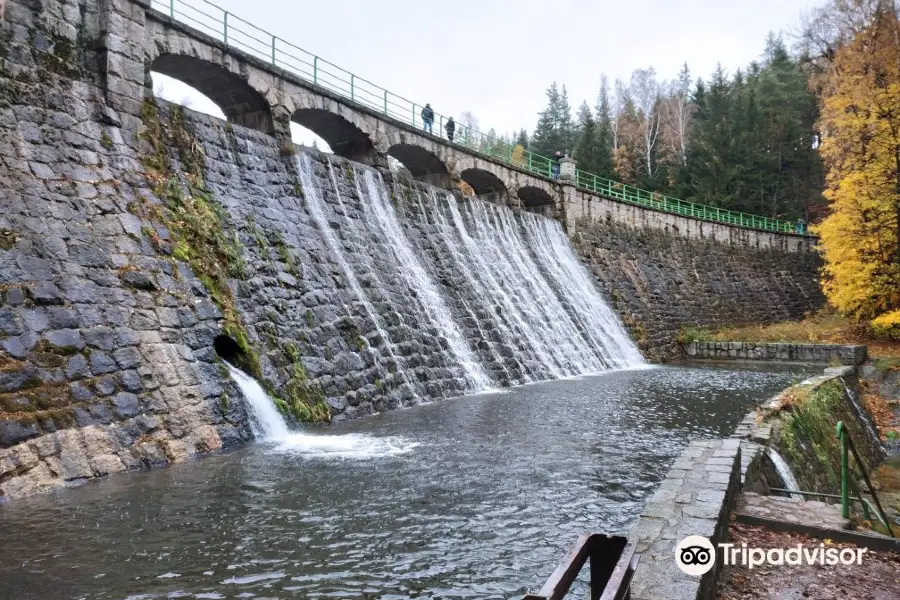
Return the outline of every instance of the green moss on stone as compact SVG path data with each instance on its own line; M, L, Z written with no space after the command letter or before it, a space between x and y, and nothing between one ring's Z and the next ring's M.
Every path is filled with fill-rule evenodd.
M7 251L12 249L16 242L18 237L15 232L7 229L0 229L0 248Z
M788 392L790 399L788 407L781 412L777 423L776 446L792 467L803 490L838 493L840 485L840 446L835 434L835 428L838 421L843 421L856 447L867 461L872 459L873 453L868 435L857 419L846 398L843 386L839 380L833 380L814 388L807 386L796 386ZM858 469L851 459L851 469ZM871 468L871 461L865 468Z

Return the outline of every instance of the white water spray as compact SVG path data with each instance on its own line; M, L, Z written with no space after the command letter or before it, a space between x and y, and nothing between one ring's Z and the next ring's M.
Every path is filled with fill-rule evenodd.
M285 420L271 399L256 380L240 370L226 362L230 374L238 386L245 400L252 433L260 441L274 443L271 449L276 452L323 458L351 458L358 459L400 455L409 452L419 444L396 437L377 437L361 434L321 435L290 431Z
M461 366L469 387L474 391L482 391L491 388L493 384L469 346L454 319L443 297L419 260L405 234L392 206L386 197L384 185L380 177L376 180L371 169L364 172L365 182L365 192L357 185L360 195L365 199L375 215L378 226L389 241L389 245L400 267L400 274L411 288L421 291L421 297L428 320L441 332L457 362Z
M784 484L785 489L792 491L800 491L799 485L790 467L783 457L772 447L767 447L767 453ZM802 494L797 494L791 493L791 497L795 499L801 500L805 499Z
M286 439L290 434L287 424L275 405L257 381L239 369L225 362L230 374L240 389L246 403L251 430L257 439L263 441L278 441Z

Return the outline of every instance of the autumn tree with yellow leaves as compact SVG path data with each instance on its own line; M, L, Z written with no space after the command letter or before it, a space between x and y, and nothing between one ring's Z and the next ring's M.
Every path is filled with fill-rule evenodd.
M871 2L873 10L869 24L834 53L822 77L822 102L819 127L822 133L821 153L827 169L826 197L831 201L830 213L814 230L820 237L825 262L823 288L830 302L840 311L859 319L874 320L873 325L889 331L895 322L900 332L900 24L893 1Z

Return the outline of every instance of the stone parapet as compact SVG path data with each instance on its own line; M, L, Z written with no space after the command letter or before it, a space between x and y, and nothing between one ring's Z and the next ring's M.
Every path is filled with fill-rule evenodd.
M685 537L695 535L707 537L714 545L724 540L727 533L729 514L740 488L741 454L740 440L735 439L718 439L692 442L677 459L658 489L645 506L629 537L636 545L636 553L641 554L641 562L632 587L632 597L636 600L688 600L713 598L719 565L700 578L689 576L679 569L675 560L675 546Z
M703 359L734 359L821 363L826 364L838 361L843 365L858 366L865 362L867 355L867 346L861 345L783 343L726 342L716 341L696 341L683 344L684 353L688 358Z

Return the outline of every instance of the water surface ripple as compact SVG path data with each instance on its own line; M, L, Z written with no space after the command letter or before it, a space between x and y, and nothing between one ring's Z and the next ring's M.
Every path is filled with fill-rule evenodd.
M690 438L727 435L754 402L766 398L799 377L796 373L665 367L542 383L396 411L336 426L310 435L352 435L312 444L300 437L295 444L251 444L240 450L145 473L119 475L94 484L0 506L0 598L357 598L385 600L407 598L515 598L543 583L567 547L584 530L624 533L671 463Z

